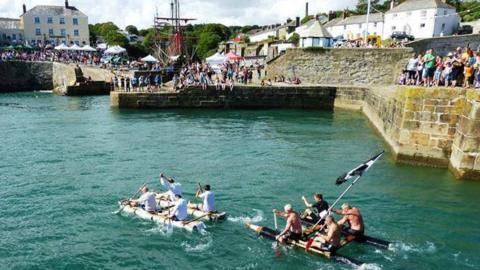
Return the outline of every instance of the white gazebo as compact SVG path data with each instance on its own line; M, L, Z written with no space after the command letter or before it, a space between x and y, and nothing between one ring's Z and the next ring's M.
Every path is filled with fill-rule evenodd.
M153 63L157 63L160 61L158 60L154 57L151 55L149 55L141 59L142 62Z
M94 52L98 51L94 48L88 45L86 45L82 47L81 50L87 52Z
M67 50L71 49L65 44L63 43L59 45L54 48L56 50L62 51L63 50Z
M69 50L78 51L82 50L82 48L76 44L72 45L70 48L69 46Z
M316 20L313 24L312 24L300 34L300 47L331 47L332 39L331 35L320 22Z
M121 54L127 51L126 50L126 49L121 47L121 46L116 45L118 46L113 46L108 48L105 52L107 54Z

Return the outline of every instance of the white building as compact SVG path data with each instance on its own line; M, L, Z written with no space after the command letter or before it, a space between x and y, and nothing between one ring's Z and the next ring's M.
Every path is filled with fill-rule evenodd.
M0 45L7 44L23 44L24 42L24 36L23 38L24 33L23 28L19 19L4 18L0 18Z
M325 26L332 36L336 38L341 37L348 40L354 39L363 38L367 31L367 15L358 15L344 18L345 19L338 18L328 22ZM378 35L383 36L384 28L384 15L381 13L372 13L369 17L368 31L369 35Z
M76 44L80 46L89 44L89 38L88 17L83 13L73 6L70 6L67 0L64 6L45 6L43 5L37 6L27 11L25 5L23 7L23 13L20 18L22 26L24 30L24 37L25 41L32 45L43 44L52 44L57 45L61 43L69 44Z
M394 7L385 14L385 24L384 37L389 37L395 31L405 32L417 38L428 38L455 34L459 26L460 19L456 12L455 8L447 4L441 0L408 0L403 3L395 7Z
M254 30L249 33L248 34L249 40L252 44L253 43L259 42L267 40L272 37L276 38L277 36L278 38L278 31L277 27L268 26L266 29Z
M332 42L332 36L323 26L318 20L313 20L309 27L308 27L299 32L300 38L299 46L303 48L308 47L330 47Z

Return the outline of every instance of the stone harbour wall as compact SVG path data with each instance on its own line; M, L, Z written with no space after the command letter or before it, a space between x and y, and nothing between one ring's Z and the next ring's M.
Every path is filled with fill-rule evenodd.
M372 49L358 48L352 49L334 48L330 49L324 48L299 48L297 49L288 49L285 54L269 63L266 69L267 77L271 78L283 76L288 77L298 76L303 83L316 84L355 85L390 85L396 82L411 54L413 52L411 48L403 49Z
M465 105L465 91L460 89L408 87L393 86L388 88L376 88L368 92L363 110L392 148L398 161L413 164L420 164L430 166L447 167L449 164L456 132L459 116L463 112Z
M49 90L53 89L53 72L52 63L48 62L34 62L8 61L4 62L0 61L0 92L15 92L22 91L45 90Z
M126 108L155 108L159 109L172 108L221 108L244 109L265 109L280 108L303 109L333 110L336 101L339 107L351 108L354 107L361 108L356 100L357 96L363 96L366 89L361 87L316 86L294 86L272 87L248 86L235 86L233 90L217 91L214 87L210 87L205 91L199 88L190 88L178 93L165 92L161 93L139 93L111 92L111 104L113 107ZM340 94L341 98L335 99Z
M64 95L70 95L68 94L75 91L75 95L81 95L81 91L84 90L84 95L99 94L108 94L107 88L98 87L100 83L91 84L91 88L87 85L80 87L74 87L76 80L75 69L76 65L74 64L53 63L53 89L57 94ZM114 75L110 70L103 69L92 67L80 65L83 73L84 77L88 78L89 76L93 81L102 82L105 86L105 82L109 83ZM69 88L74 90L68 91Z
M430 49L434 49L435 53L446 56L449 52L453 51L458 47L469 47L476 51L480 46L480 34L473 34L469 35L453 36L444 37L440 37L417 40L407 44L407 47L413 48L416 53L424 54L426 50Z

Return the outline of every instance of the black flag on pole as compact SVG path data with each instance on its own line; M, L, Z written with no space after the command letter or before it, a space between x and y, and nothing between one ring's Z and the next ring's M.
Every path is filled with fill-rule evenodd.
M369 160L350 171L337 178L336 183L336 185L340 185L346 182L350 179L356 177L361 176L384 154L383 150L381 153L375 156Z

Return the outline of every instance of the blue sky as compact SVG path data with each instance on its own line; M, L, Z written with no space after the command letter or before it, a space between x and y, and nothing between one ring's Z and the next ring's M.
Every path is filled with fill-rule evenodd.
M262 24L270 24L284 22L288 17L305 16L305 0L181 0L181 16L197 18L199 22L217 22L229 25ZM169 16L169 7L170 0L69 0L70 5L75 6L88 15L90 23L112 21L122 27L131 24L137 25L141 28L148 27L153 24L153 17L157 8L160 16ZM63 5L65 0L0 0L0 17L17 17L21 14L23 2L27 5L27 9L37 5ZM342 9L355 4L358 0L310 0L310 13L317 12L327 12L333 9Z

